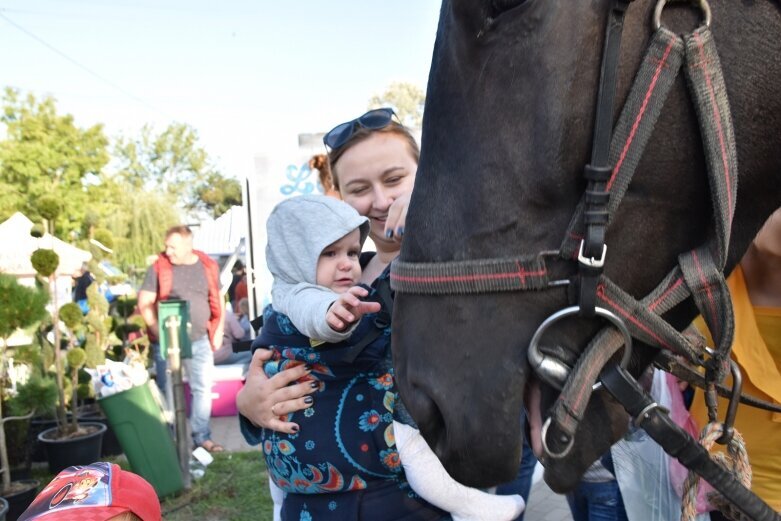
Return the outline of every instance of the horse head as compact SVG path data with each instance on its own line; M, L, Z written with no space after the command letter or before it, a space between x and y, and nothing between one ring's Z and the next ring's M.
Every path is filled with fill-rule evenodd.
M443 0L427 93L420 163L400 261L426 263L509 258L558 250L586 186L581 174L590 157L603 46L612 1L506 0L501 1ZM530 291L439 296L397 292L394 313L393 354L401 397L426 439L454 478L466 484L484 487L511 480L517 471L522 439L520 416L525 398L531 418L533 447L540 448L539 426L560 391L535 377L526 358L531 337L547 316L573 303L572 284ZM638 300L653 290L678 261L678 255L705 243L714 217L698 120L682 74L675 80L628 189L607 230L604 274ZM772 0L711 0L713 37L717 43L733 118L740 181L726 270L732 269L767 216L781 204L781 149L776 142L781 130L781 12ZM555 491L574 488L583 472L625 432L629 417L605 391L594 392L577 430L573 450L563 458L545 460L545 479ZM616 117L625 100L652 33L651 21L656 0L635 0L626 12L616 86ZM571 365L604 322L597 319L570 317L546 331L542 349ZM686 32L699 23L700 11L680 2L664 10L664 22L675 32ZM698 312L689 300L663 314L674 328L683 329ZM639 375L657 351L638 341L628 366L631 373ZM563 263L564 277L575 263Z

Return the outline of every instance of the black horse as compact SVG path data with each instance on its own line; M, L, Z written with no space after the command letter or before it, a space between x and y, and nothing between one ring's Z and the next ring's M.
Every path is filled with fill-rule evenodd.
M433 262L506 257L558 249L586 185L581 172L589 161L605 31L611 0L443 0L426 101L421 158L400 261ZM527 389L540 389L528 405L537 429L559 391L535 380L526 357L530 339L543 319L572 303L571 291L564 287L540 292L492 292L484 294L439 296L398 293L394 313L393 353L401 397L429 443L454 477L467 485L488 486L512 479L517 471L522 435L519 418ZM609 227L605 274L636 299L648 294L676 263L678 255L705 242L713 220L704 152L695 110L683 77L677 77L630 186ZM781 204L781 8L772 0L711 0L712 32L717 43L732 113L740 174L735 217L726 266L730 272L769 214ZM572 490L586 468L610 447L627 429L627 413L605 391L594 393L575 437L574 450L564 458L546 461L545 481L556 491ZM635 0L627 10L618 71L616 106L622 106L652 33L651 21L656 0ZM559 356L572 363L589 339L605 324L598 320L573 318L549 330L546 341ZM664 23L676 32L689 32L700 23L701 13L687 3L673 3L664 10ZM683 329L698 312L689 300L663 315L675 328ZM656 350L639 344L629 367L635 375L651 362ZM539 433L532 431L532 440L539 446Z

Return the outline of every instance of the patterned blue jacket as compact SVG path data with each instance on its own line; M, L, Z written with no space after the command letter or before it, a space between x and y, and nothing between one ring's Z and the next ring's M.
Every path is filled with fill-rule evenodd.
M264 312L264 326L261 334L252 345L274 350L272 361L266 364L265 371L269 377L286 368L302 364L309 364L313 370L305 379L317 382L321 388L314 395L313 407L287 415L287 421L297 422L301 431L291 435L266 429L258 429L253 433L243 429L248 440L261 442L270 475L276 485L286 492L309 494L343 492L367 489L378 482L397 481L403 486L403 474L393 435L392 422L396 395L390 356L390 326L363 349L351 364L343 359L349 350L375 328L373 315L365 315L348 341L335 344L318 343L301 334L285 315L277 314L269 305Z

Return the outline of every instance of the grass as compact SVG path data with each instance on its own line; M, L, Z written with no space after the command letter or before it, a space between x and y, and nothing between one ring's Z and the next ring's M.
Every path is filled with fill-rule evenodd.
M273 506L268 487L268 475L262 455L259 451L214 454L214 461L206 470L204 477L198 480L193 480L191 489L176 496L164 499L161 504L164 521L224 521L271 520L273 516ZM54 477L44 469L34 470L34 478L40 480L42 487ZM129 471L129 465L124 456L106 459Z
M215 460L207 469L203 478L193 482L191 490L178 496L162 501L163 519L167 521L190 521L194 519L201 521L220 521L271 520L273 515L273 505L267 484L268 476L262 455L259 451L215 454Z

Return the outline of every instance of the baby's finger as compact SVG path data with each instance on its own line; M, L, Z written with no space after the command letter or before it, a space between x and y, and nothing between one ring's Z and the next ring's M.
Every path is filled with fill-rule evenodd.
M377 302L361 302L357 309L357 313L362 316L369 313L378 313L381 309L381 304Z
M355 319L354 315L349 311L342 307L333 307L332 310L334 315L339 319L347 323L352 323ZM357 302L360 304L360 301Z
M336 331L341 331L345 326L344 322L341 321L333 312L329 312L326 318L327 322L330 327Z
M368 296L368 290L361 286L354 286L350 288L349 287L348 293L354 295L359 298Z

